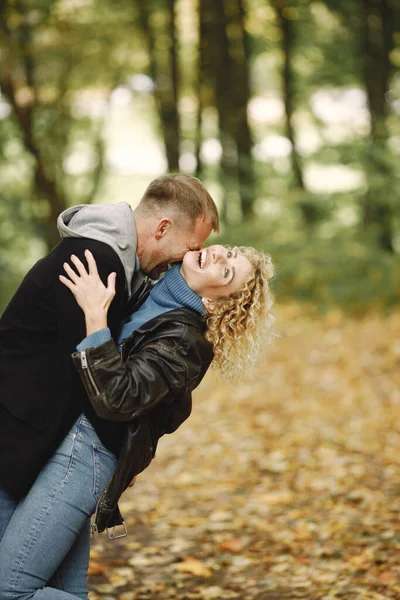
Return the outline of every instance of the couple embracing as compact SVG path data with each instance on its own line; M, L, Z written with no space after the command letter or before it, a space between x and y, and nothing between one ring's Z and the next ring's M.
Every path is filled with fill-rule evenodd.
M134 212L128 204L75 206L60 215L58 225L62 241L29 271L0 319L0 600L86 600L90 533L109 529L112 538L116 526L125 526L117 505L120 495L151 462L161 435L174 432L189 416L192 408L191 393L200 383L212 361L227 376L236 376L240 364L256 359L270 332L272 297L268 284L274 272L270 257L251 248L214 246L201 249L212 230L219 231L218 212L211 197L197 178L173 173L153 180Z

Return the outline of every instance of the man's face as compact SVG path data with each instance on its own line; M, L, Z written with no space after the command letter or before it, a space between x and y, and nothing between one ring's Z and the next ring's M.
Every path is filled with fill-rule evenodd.
M212 229L212 225L210 220L203 218L199 218L192 227L183 228L176 224L172 223L159 231L159 235L156 234L150 248L147 248L141 257L139 256L142 271L151 276L152 278L157 279L161 273L167 270L169 264L180 262L187 251L194 250L199 250L203 245L205 241L210 234Z

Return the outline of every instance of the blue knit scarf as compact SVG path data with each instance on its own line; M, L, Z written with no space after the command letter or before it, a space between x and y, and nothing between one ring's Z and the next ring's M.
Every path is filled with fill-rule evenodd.
M161 280L155 284L149 296L139 309L131 315L129 320L123 326L119 338L120 341L130 336L132 332L146 322L159 315L172 310L184 307L188 307L198 312L202 315L206 315L206 311L200 297L192 290L191 290L180 272L180 263L170 268Z

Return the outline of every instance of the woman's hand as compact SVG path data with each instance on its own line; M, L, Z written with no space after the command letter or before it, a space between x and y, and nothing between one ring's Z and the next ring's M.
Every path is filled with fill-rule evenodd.
M87 331L87 335L107 326L107 313L110 305L115 295L115 287L116 273L111 273L108 277L107 286L104 285L99 276L95 259L90 251L86 249L85 254L88 264L88 272L78 257L72 254L71 259L79 274L76 273L66 261L63 266L68 278L60 274L59 278L62 283L71 290L78 304L82 309L85 315Z

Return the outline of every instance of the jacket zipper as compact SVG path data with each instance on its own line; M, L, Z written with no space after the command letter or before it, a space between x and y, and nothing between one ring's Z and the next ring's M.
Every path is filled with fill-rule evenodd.
M84 350L80 352L81 363L82 369L86 372L93 389L95 393L95 395L100 395L100 393L90 369L88 365L86 353L86 351Z

